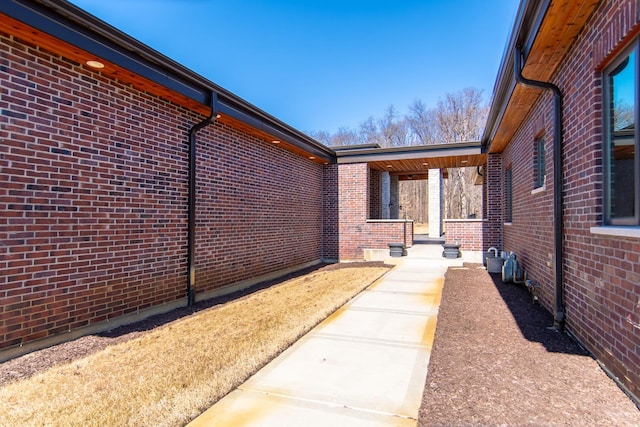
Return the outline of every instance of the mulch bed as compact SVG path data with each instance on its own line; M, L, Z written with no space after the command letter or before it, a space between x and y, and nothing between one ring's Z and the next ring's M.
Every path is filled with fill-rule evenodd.
M500 275L490 275L481 265L465 264L464 268L450 268L446 275L435 338L418 422L418 426L640 426L640 410L602 370L594 359L567 334L548 329L553 325L553 318L547 310L532 303L525 286L501 283Z
M107 347L136 338L152 330L157 327L208 308L234 300L293 278L321 270L329 270L369 266L383 265L383 262L356 262L352 263L332 264L321 264L296 271L276 279L262 282L243 290L215 298L197 302L191 307L182 307L163 314L155 315L141 321L123 326L98 334L85 336L77 339L37 351L0 363L0 387L11 382L27 378L57 365L68 363L99 351Z

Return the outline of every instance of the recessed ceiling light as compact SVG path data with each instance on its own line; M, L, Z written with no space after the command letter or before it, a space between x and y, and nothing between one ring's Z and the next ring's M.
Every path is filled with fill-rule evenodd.
M101 69L105 67L104 63L94 60L89 60L85 62L87 66L97 69Z
M389 168L392 168L392 165L388 165L385 167Z
M221 117L221 115L220 114L216 114L216 119L220 119Z
M282 141L276 140L270 141L274 144L278 144Z
M429 163L425 162L421 164L424 166L428 166L428 164Z
M316 157L314 156L309 156L309 159L314 160L312 159L316 159Z
M461 163L468 163L468 161L466 160L462 160Z

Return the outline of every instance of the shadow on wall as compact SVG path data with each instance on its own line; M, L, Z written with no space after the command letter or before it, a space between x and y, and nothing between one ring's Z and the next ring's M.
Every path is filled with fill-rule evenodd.
M543 345L548 352L572 354L584 356L591 356L588 352L581 347L569 335L548 328L554 325L554 320L552 314L543 307L532 302L529 292L525 286L514 284L503 284L501 278L501 273L490 274L490 275L499 293L511 312L521 332L526 339L532 342L537 342Z

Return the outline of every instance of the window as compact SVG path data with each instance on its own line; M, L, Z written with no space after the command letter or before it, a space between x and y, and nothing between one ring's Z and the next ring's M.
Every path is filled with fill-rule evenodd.
M510 223L512 222L512 169L510 168L505 171L505 222Z
M638 43L636 42L631 50L628 50L604 71L604 157L605 161L604 176L604 203L605 223L609 225L640 225L639 215L640 207L640 164L637 148L639 144L638 134L635 130L635 124L639 116L638 99Z
M546 171L545 158L545 140L543 136L541 136L535 139L534 156L534 188L542 188L545 184Z

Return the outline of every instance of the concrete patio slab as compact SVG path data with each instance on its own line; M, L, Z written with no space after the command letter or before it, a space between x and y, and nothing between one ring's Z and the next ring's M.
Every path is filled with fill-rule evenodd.
M400 344L430 346L433 341L437 319L437 317L410 313L391 313L384 311L349 308L343 308L331 315L327 322L323 322L316 330L316 334L341 336L362 339L392 342Z
M425 277L421 280L402 280L402 278L387 278L383 281L378 282L369 288L370 290L375 291L400 292L406 293L429 294L438 294L441 292L444 281L442 275L436 275L433 277Z
M442 249L422 245L409 248L407 257L388 259L396 267L329 317L234 391L222 399L190 424L191 427L220 426L415 426L421 401L437 320L437 316L446 267L462 265L462 260L448 260L441 258Z
M415 420L398 416L367 411L359 411L339 405L330 405L325 402L317 402L242 390L235 390L202 415L191 425L206 426L227 426L242 427L249 426L310 427L344 426L355 427L408 427L415 426Z
M360 308L377 309L404 312L418 313L430 315L437 315L437 310L440 300L440 294L425 294L375 291L364 291L355 298L350 304L351 307Z
M330 337L313 335L303 338L295 347L264 368L240 387L241 389L294 397L300 399L319 401L365 410L410 417L415 417L420 406L430 349L425 347L360 340L335 336Z

